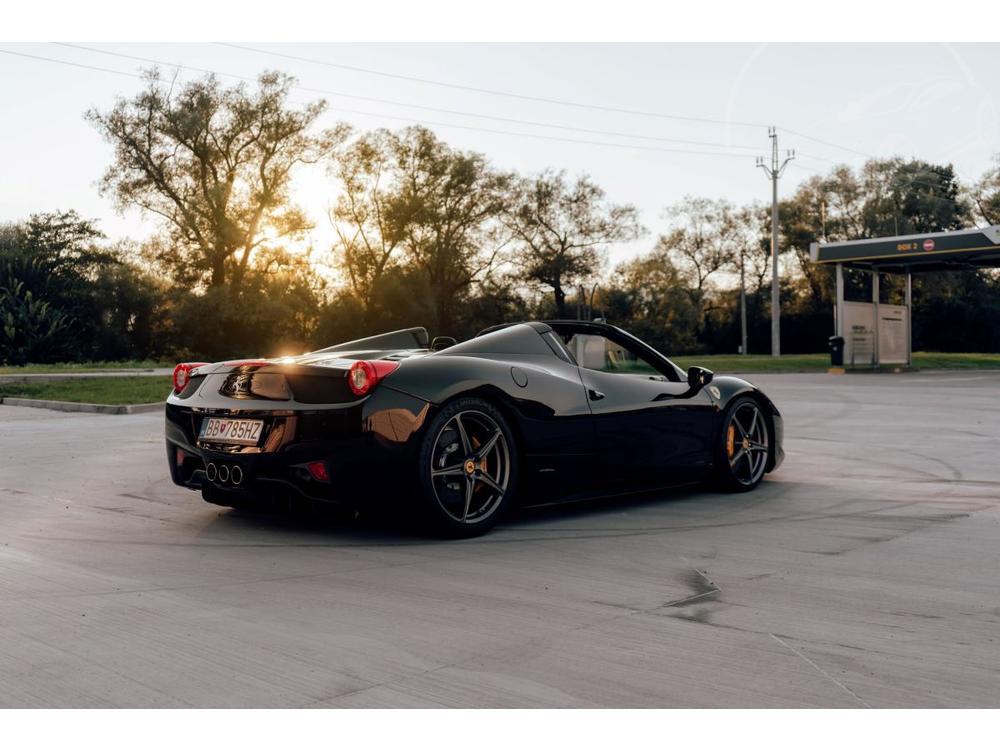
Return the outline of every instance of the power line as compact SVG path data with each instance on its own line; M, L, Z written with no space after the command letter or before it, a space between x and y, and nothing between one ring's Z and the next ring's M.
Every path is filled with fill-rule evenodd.
M436 126L437 127L451 128L495 134L523 137L559 142L629 149L654 152L699 155L748 158L748 154L722 151L705 151L689 149L643 146L641 145L588 140L538 134L524 133L422 119L409 118L341 108L337 111L349 113Z
M785 132L817 143L859 155L871 159L878 158L873 155L845 146L829 141L817 138L801 132L787 128L782 128Z
M500 117L394 101L317 88L295 85L297 90L400 106L404 107L511 123L617 137L725 148L749 149L754 147L744 145L670 138L583 128L543 122ZM742 157L745 155L734 152L663 148L524 133L443 122L395 116L382 113L337 107L338 112L405 122L421 123L442 127L559 142L656 152L715 156ZM60 46L127 59L254 82L256 78L239 74L225 73L213 70L72 44L56 43ZM0 49L0 53L143 80L142 75L114 69L9 50ZM871 158L875 156L785 128L785 131L806 139ZM652 116L731 124L725 121L648 113ZM800 156L836 165L836 160L799 151ZM298 59L296 56L273 53L232 44L225 46ZM907 182L932 187L936 185L912 178ZM934 198L958 204L960 202L940 195ZM796 169L811 169L802 165L795 164ZM507 94L481 89L486 93ZM420 79L414 79L422 82L439 83ZM302 58L310 62L325 63ZM330 63L333 67L346 67Z
M547 122L481 114L472 112L414 104L399 101L295 84L292 88L301 91L385 104L440 113L484 119L515 124L564 130L604 136L630 138L651 141L724 148L752 149L756 146L654 136L633 133L593 129ZM228 77L253 82L257 78L238 74L228 73L176 63L67 43L54 43L59 46L148 63Z
M400 80L517 99L570 107L663 119L755 128L765 128L767 124L645 111L522 94L511 92L440 81L377 70L261 49L242 45L227 43L217 43L222 46L319 65Z
M451 128L519 137L531 138L554 142L561 142L596 146L628 149L652 152L747 158L746 154L722 151L705 151L689 149L658 147L570 138L486 128L475 126L394 116L376 112L338 108L341 112L394 120L427 124L439 127ZM46 57L0 49L1 53L54 63L121 75L142 80L143 76L137 74ZM192 68L185 68L210 73L215 71Z
M96 71L115 74L137 79L142 79L141 75L113 69L61 60L35 55L3 49L0 49L0 53L43 61L58 63L75 67Z
M790 162L788 166L815 174L823 174L821 170L794 162ZM798 155L800 156L803 154L799 153Z
M423 78L301 56L230 43L217 43L219 45L256 53L389 78L473 92L557 105L664 119L757 128L770 127L762 123L716 119L613 107L590 103L584 103L545 97L541 97ZM877 158L872 155L834 142L814 137L800 131L782 128L787 133L834 148L870 158Z
M524 95L414 77L259 49L242 45L219 43L220 45L257 53L410 81L533 101L674 120L751 127L765 127L763 124L649 112ZM725 144L714 142L679 139L583 128L536 121L521 120L432 107L301 86L295 86L300 90L430 111L527 125L618 137L726 148L751 149L755 147L739 144ZM219 75L250 81L257 80L249 76L221 73L216 71L71 44L60 45L101 54ZM6 50L0 50L7 54L68 65L75 67L137 78L142 76L112 69ZM870 154L788 128L781 128L787 132L814 142L869 158L877 158ZM816 156L810 158L834 163L836 161Z
M804 152L798 151L798 156L813 160L819 161L831 164L838 164L842 163L838 160L832 159L812 154L808 152Z

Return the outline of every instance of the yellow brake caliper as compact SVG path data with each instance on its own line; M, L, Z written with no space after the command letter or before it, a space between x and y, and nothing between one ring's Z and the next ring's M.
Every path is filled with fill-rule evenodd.
M735 425L729 424L727 432L727 438L726 443L727 457L731 459L733 458L735 447Z
M486 473L487 469L487 460L486 456L483 456L477 467L481 471ZM471 440L474 449L478 450L481 443L474 435ZM482 484L477 484L474 489L474 491L478 491Z

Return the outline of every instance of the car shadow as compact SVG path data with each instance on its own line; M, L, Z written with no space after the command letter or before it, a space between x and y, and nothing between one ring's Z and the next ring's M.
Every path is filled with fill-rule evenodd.
M202 532L210 535L228 537L253 535L283 546L397 546L425 544L433 538L406 524L403 520L384 513L356 513L334 506L293 505L282 507L253 506L236 508L218 508L218 517Z
M326 505L295 504L279 507L219 508L218 520L205 529L205 533L225 536L253 534L284 537L284 543L300 546L382 545L386 546L419 545L455 540L432 534L388 511L354 512ZM683 516L676 519L678 523L690 522L692 511L705 520L764 504L791 489L786 482L777 483L765 481L756 491L743 494L722 493L709 485L691 485L675 488L598 497L565 502L537 503L516 507L497 526L492 535L505 536L505 532L556 532L576 527L583 521L590 523L599 518L618 519L624 514L638 513L668 505L684 511ZM636 518L641 523L649 519Z
M558 503L529 504L515 509L500 525L507 527L528 527L563 522L569 523L601 516L609 517L655 509L667 505L685 512L687 518L692 511L702 515L712 516L731 513L736 508L744 509L762 504L773 498L777 488L776 484L764 481L755 491L748 493L734 493L722 492L710 484L694 484L654 490L645 490L609 496L602 496Z

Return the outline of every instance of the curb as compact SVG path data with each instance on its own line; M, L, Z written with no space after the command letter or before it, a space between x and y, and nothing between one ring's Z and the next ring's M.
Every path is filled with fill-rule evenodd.
M0 404L7 406L15 406L47 409L56 411L107 414L113 415L143 413L162 411L164 407L164 402L143 404L113 405L96 404L9 397L0 397Z

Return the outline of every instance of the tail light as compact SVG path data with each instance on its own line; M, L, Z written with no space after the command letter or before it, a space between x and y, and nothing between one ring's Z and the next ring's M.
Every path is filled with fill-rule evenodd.
M399 362L383 360L367 361L360 360L353 363L348 372L348 385L355 396L363 396L370 392L380 381L399 367Z
M211 363L181 363L176 366L173 371L173 388L175 393L180 393L189 382L192 372L199 367L204 366Z
M307 463L307 469L314 480L324 482L329 482L330 479L328 470L325 462L321 461Z

